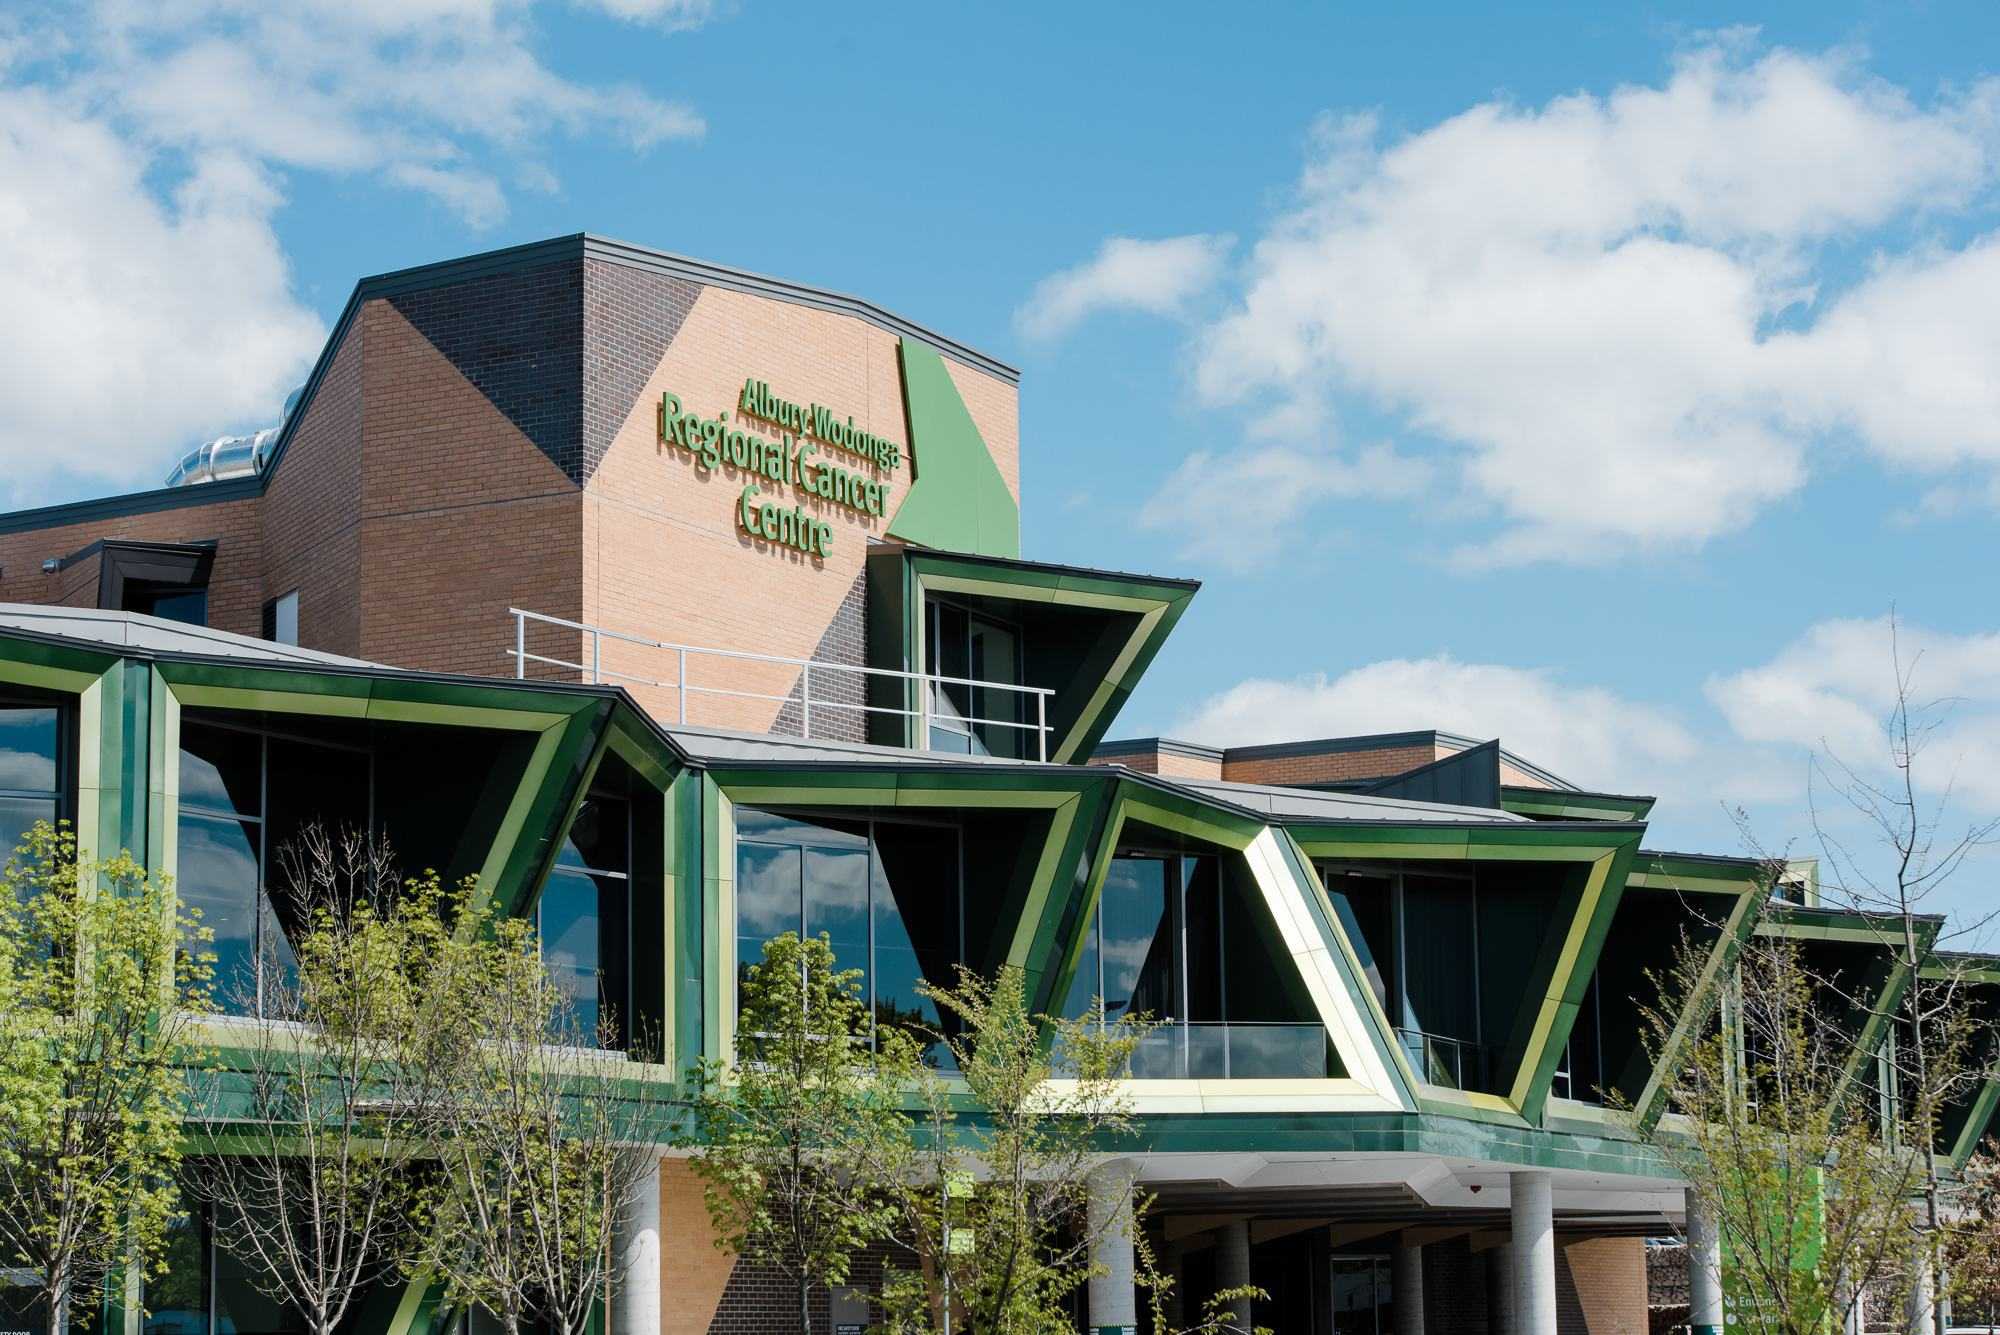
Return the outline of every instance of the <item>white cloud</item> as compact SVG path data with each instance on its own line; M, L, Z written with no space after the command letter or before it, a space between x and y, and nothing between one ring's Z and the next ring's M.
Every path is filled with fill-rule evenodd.
M170 198L156 199L145 180L151 159L101 122L80 117L44 92L0 89L0 290L7 294L7 319L0 323L0 451L11 504L31 500L58 472L104 482L155 481L165 468L163 446L243 422L268 420L324 338L320 320L294 296L290 270L269 224L277 193L256 167L226 156L201 160Z
M1294 521L1316 503L1332 498L1404 498L1419 494L1431 480L1432 470L1425 462L1400 455L1387 445L1372 445L1349 458L1332 451L1271 443L1220 454L1202 451L1186 456L1142 507L1138 521L1142 528L1180 536L1183 555L1240 573L1264 564L1285 545L1297 542Z
M1662 792L1661 778L1682 772L1700 756L1698 737L1669 712L1593 686L1567 684L1549 670L1463 661L1443 654L1431 658L1382 660L1333 677L1321 674L1290 680L1252 678L1205 700L1173 726L1172 735L1219 746L1434 728L1480 738L1499 737L1510 749L1584 787L1640 793Z
M1180 314L1191 301L1211 289L1220 276L1235 241L1231 237L1196 234L1156 240L1115 237L1106 240L1091 260L1042 279L1015 316L1016 327L1027 339L1056 339L1099 312L1123 310L1167 316Z
M0 504L39 503L74 485L156 485L175 451L209 434L269 424L320 348L325 328L300 298L273 224L292 172L371 178L427 196L476 227L496 223L507 214L507 188L556 189L551 154L558 138L606 134L638 150L702 133L696 112L631 86L573 82L550 69L536 52L533 0L309 0L278 6L253 0L104 0L62 12L61 23L0 15L0 282L8 316L0 325ZM662 0L602 0L615 17L686 27L712 7Z
M1498 529L1458 556L1479 563L1588 559L1638 550L1689 549L1741 528L1807 480L1812 450L1828 431L1848 431L1893 465L1925 469L2000 462L2000 239L1894 251L1897 237L1974 213L1990 200L2000 145L2000 80L1922 104L1840 56L1745 52L1739 43L1707 46L1680 59L1663 85L1561 97L1533 109L1491 102L1384 147L1371 117L1329 118L1319 126L1292 204L1252 247L1242 292L1197 338L1194 385L1208 404L1268 406L1274 396L1319 408L1387 410L1451 466L1464 491L1490 509ZM1834 292L1840 258L1859 242L1885 251L1864 280Z
M1921 790L1936 796L1949 789L1982 811L2000 812L2000 633L1949 634L1905 624L1897 629L1894 651L1888 618L1826 620L1812 626L1763 664L1707 681L1706 694L1739 739L1807 752L1824 748L1863 776L1880 777L1891 753L1887 724L1896 702L1895 654L1899 651L1910 682L1915 721L1929 734L1914 776Z

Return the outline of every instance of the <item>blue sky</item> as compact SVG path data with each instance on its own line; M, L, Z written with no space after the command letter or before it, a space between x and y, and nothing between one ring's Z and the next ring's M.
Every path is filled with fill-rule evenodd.
M1893 604L1920 698L1951 697L1919 765L1927 798L1950 797L1944 830L2000 815L2000 614L1993 599L2000 460L2000 13L1989 4L1819 4L1772 8L1257 6L849 6L679 0L381 0L268 7L239 0L12 8L0 25L0 286L15 314L0 335L0 503L37 504L153 484L189 442L270 421L359 275L584 229L858 293L1023 367L1024 550L1038 559L1201 576L1207 587L1118 726L1223 742L1427 726L1492 736L1585 786L1661 793L1654 844L1736 852L1735 803L1762 842L1812 852L1808 759L1822 742L1879 776ZM1978 858L1947 898L1970 914L2000 866ZM1826 816L1869 866L1860 831Z

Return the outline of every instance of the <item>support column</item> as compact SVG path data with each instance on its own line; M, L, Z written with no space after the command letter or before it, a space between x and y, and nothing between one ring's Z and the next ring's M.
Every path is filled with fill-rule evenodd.
M1944 1324L1936 1319L1936 1292L1935 1277L1928 1248L1928 1238L1920 1234L1911 1250L1910 1263L1911 1283L1905 1297L1905 1329L1912 1335L1932 1335L1933 1330L1941 1330Z
M1137 1327L1132 1192L1135 1169L1128 1161L1105 1164L1094 1172L1088 1182L1087 1223L1091 1239L1091 1259L1098 1272L1089 1277L1087 1289L1089 1321L1093 1335L1133 1335Z
M1703 1210L1693 1189L1685 1193L1685 1209L1690 1301L1690 1326L1692 1335L1720 1335L1724 1322L1719 1235L1712 1219Z
M612 1277L610 1300L610 1335L658 1335L662 1327L662 1281L660 1232L661 1186L660 1161L655 1151L644 1151L646 1165L632 1184L618 1215L612 1241L616 1270Z
M1248 1221L1237 1221L1224 1225L1216 1231L1216 1256L1215 1261L1216 1287L1220 1290L1242 1288L1251 1284L1250 1243ZM1252 1306L1249 1298L1240 1298L1228 1309L1224 1330L1247 1333L1251 1330Z
M1511 1251L1514 1261L1514 1310L1518 1335L1557 1335L1557 1322L1552 1179L1548 1172L1523 1171L1510 1173Z
M1393 1291L1395 1322L1395 1335L1425 1335L1423 1247L1414 1245L1399 1241L1393 1252Z
M1492 1246L1487 1253L1487 1286L1490 1335L1516 1335L1517 1328L1514 1307L1514 1249L1510 1243Z

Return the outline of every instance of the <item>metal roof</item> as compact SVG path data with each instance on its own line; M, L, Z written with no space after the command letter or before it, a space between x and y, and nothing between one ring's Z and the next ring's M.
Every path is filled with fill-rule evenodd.
M1387 822L1407 821L1522 825L1529 819L1490 808L1431 803L1369 795L1251 784L1227 781L1159 776L1150 776L1165 784L1224 801L1276 819Z
M0 604L0 630L64 639L102 647L239 660L263 664L273 663L398 671L380 664L132 612L56 605Z

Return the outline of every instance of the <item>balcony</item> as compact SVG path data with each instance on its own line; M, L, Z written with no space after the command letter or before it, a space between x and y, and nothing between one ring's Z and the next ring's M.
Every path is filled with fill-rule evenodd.
M1134 1049L1127 1074L1133 1079L1323 1079L1339 1073L1324 1026L1317 1024L1259 1023L1166 1023L1150 1028ZM1058 1056L1058 1071L1066 1065Z
M981 754L1003 750L985 743L996 737L1027 735L1025 754L1044 762L1049 758L1051 689L988 680L827 662L657 640L512 607L512 646L504 652L514 661L516 677L545 676L626 687L645 710L666 724L754 731L811 740L853 742L867 737L871 716L901 720L904 734L923 743L915 749L956 754ZM869 686L884 683L914 708L874 703ZM579 655L575 660L530 648L556 638Z

